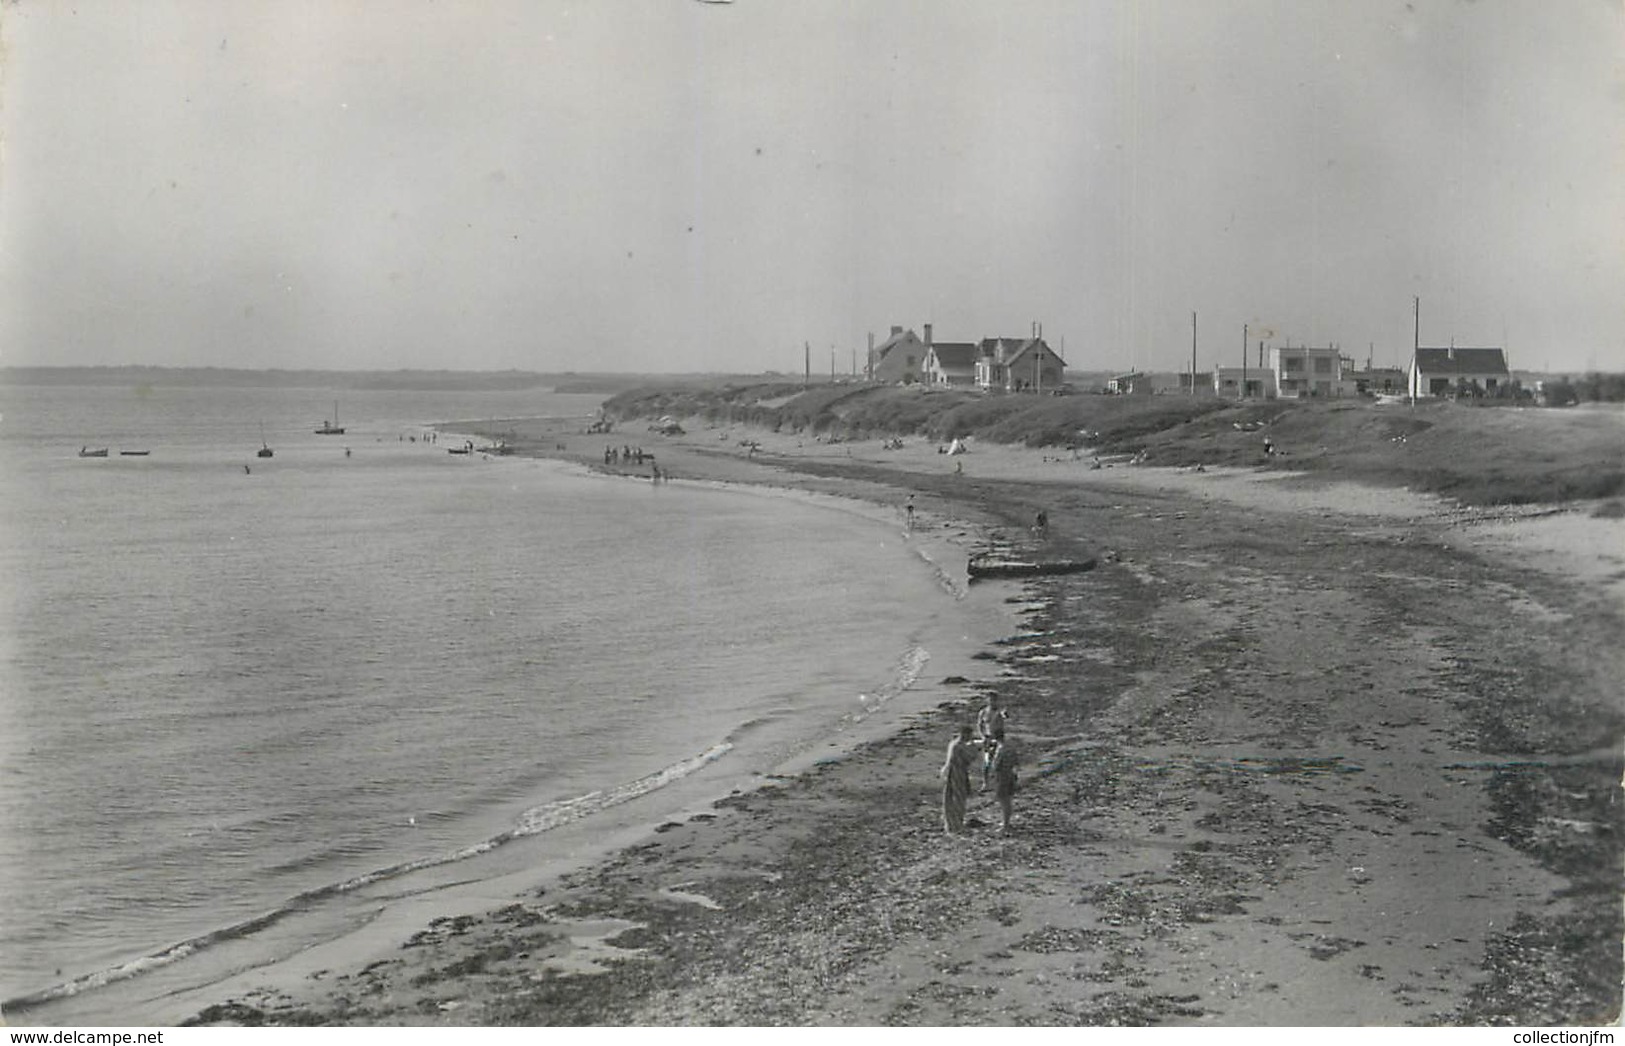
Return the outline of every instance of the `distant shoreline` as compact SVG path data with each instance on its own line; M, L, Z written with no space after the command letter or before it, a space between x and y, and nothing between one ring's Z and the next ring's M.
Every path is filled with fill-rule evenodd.
M559 385L583 385L592 382L591 376L555 375L521 371L381 370L250 369L206 367L162 367L132 365L80 367L0 367L0 384L29 386L52 385L87 386L165 385L190 387L329 388L387 391L400 390L488 391L552 391ZM627 387L611 383L589 388L563 388L558 391L601 391Z
M68 386L95 387L160 386L238 388L310 388L367 391L435 391L546 392L566 394L600 394L606 397L653 384L718 383L730 377L721 374L671 375L605 372L541 372L516 370L396 369L388 370L364 369L177 367L142 365L108 366L0 366L0 386Z

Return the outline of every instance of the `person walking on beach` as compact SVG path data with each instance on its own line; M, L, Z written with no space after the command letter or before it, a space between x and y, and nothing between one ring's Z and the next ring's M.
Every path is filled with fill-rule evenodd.
M1001 810L1001 832L1009 832L1012 814L1013 800L1018 784L1017 765L1018 761L1016 752L1009 739L1002 739L996 743L992 754L993 774L995 786L995 796Z
M1005 736L1007 712L1001 708L996 694L989 694L986 706L979 712L976 724L983 752L982 780L981 791L987 790L990 775L993 765L995 750L998 744Z
M905 506L905 522L907 531L912 532L914 526L915 512L914 495L910 493Z
M945 761L938 775L943 779L942 805L944 826L948 834L960 834L963 830L967 799L969 794L969 769L974 756L972 750L972 727L964 724L948 747Z

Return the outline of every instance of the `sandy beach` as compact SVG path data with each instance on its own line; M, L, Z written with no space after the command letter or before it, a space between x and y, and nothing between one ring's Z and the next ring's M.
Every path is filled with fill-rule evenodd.
M1035 449L978 445L954 458L918 438L898 448L690 424L682 437L627 430L597 437L543 423L501 422L517 453L561 457L601 468L605 444L642 446L673 481L765 484L838 495L897 510L914 493L919 541L1011 547L1041 558L1094 557L1089 573L997 583L1020 620L1013 633L950 674L931 673L940 701L900 729L654 828L604 861L471 910L397 912L390 950L237 979L198 1012L197 1023L361 1025L1441 1025L1613 1023L1620 1010L1622 711L1625 521L1593 517L1591 508L1466 511L1421 495L1241 470L1152 469ZM972 794L966 835L943 833L937 773L946 743L991 693L1005 701L1022 762L1013 830L1001 835L992 794ZM1039 509L1048 513L1048 535L1027 529Z

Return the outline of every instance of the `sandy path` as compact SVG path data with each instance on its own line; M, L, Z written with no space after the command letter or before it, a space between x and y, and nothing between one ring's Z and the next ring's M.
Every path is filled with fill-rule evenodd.
M673 825L604 864L498 912L429 925L393 958L276 994L241 996L207 1015L218 1020L336 1023L705 1024L1089 1024L1296 1025L1574 1023L1614 1019L1620 1004L1621 736L1618 564L1570 550L1535 518L1456 513L1427 498L1248 475L1102 468L1014 448L973 448L959 472L930 446L826 445L766 434L750 459L733 433L701 432L658 447L660 464L676 476L784 483L892 502L918 488L929 526L960 517L1018 525L1042 506L1052 517L1051 550L1089 547L1102 561L1094 572L1008 587L1027 607L1025 632L1000 645L952 701L893 737ZM1025 762L1015 832L1001 837L987 797L973 797L968 835L944 837L936 811L936 767L949 734L990 690L1011 705Z

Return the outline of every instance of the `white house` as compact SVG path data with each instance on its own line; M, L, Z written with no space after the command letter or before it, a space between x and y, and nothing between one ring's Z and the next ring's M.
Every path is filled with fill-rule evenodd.
M1459 389L1473 389L1491 394L1511 381L1503 348L1457 348L1453 346L1446 348L1418 347L1411 362L1409 380L1410 394L1414 397L1451 395Z
M1274 382L1279 396L1297 398L1320 397L1333 397L1341 395L1343 358L1336 347L1285 346L1270 348Z
M941 387L971 388L976 384L977 346L973 343L938 343L932 341L931 324L924 327L925 333L926 355L924 361L924 380L931 385Z

